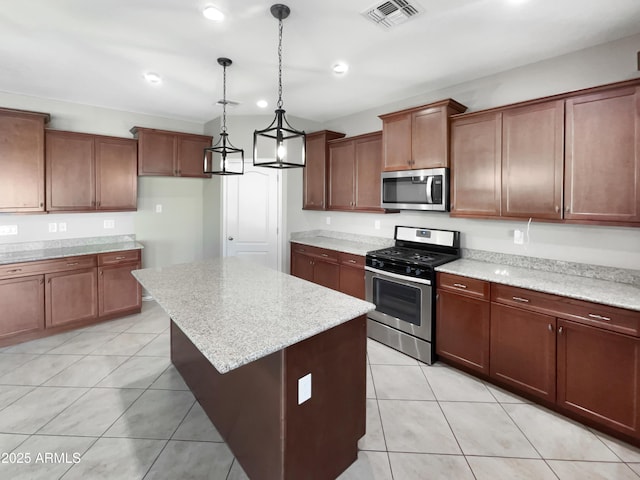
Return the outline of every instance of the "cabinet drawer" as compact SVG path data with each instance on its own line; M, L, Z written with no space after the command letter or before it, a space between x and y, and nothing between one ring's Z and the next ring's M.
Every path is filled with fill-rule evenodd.
M122 251L106 253L98 255L98 265L100 266L116 264L123 263L138 262L140 259L140 250L129 250L127 251Z
M43 273L43 267L42 262L26 262L24 263L16 263L12 264L0 265L0 278L7 278L20 277L28 275Z
M559 317L621 333L640 337L640 312L633 311L575 299L499 284L492 284L492 301L552 315Z
M365 257L360 255L351 254L342 252L339 252L338 258L340 263L345 265L364 268L365 262Z
M490 296L490 283L482 280L446 273L439 272L437 275L437 286L440 288L476 298L479 298L489 300Z
M324 259L330 261L338 262L338 252L336 251L322 248L304 245L293 243L293 252L308 255Z
M86 256L71 257L44 262L40 262L45 269L42 273L51 273L72 270L95 267L97 266L97 260L95 255L84 255Z

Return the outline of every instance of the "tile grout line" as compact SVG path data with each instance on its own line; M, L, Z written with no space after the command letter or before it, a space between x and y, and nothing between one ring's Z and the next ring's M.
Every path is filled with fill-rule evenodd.
M371 366L370 359L368 352L368 341L367 343L367 367L369 374L371 378L371 383L373 387L373 391L377 413L380 423L383 441L384 443L387 462L391 476L391 480L394 480L393 470L390 459L390 456L387 443L385 431L381 413L378 395L377 390L375 383ZM366 416L366 410L365 413Z

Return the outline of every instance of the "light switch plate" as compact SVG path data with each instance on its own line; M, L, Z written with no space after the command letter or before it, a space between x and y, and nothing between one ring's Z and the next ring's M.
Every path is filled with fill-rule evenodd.
M312 378L311 372L310 373L298 379L298 405L302 404L311 398L312 390L311 382Z

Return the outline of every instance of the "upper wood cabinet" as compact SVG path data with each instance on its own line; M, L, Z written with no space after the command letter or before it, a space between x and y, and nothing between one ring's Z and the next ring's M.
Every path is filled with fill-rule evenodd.
M640 87L636 85L569 98L566 103L565 190L565 218L571 220L603 221L608 222L640 222Z
M138 141L138 176L144 176L148 175L167 176L197 177L208 178L211 176L203 173L204 165L204 149L211 146L212 142L211 136L184 133L153 129L135 126L130 131Z
M383 170L388 171L449 167L449 116L466 110L465 106L451 99L380 116L383 122Z
M563 164L564 156L564 100L557 100L552 102L548 102L503 110L502 118L502 216L512 217L562 219Z
M137 208L136 142L130 139L92 135L82 133L48 130L46 134L46 197L47 211L89 211L102 210L106 211L133 210Z
M501 197L502 113L490 112L490 113L454 118L452 122L451 190L452 199L451 204L451 216L499 216L501 212Z
M336 210L380 212L385 211L380 206L380 178L382 170L382 135L380 131L368 134L336 140L329 141L329 191L328 210Z
M329 157L328 141L344 137L345 134L332 131L325 130L312 133L306 135L306 165L303 171L303 209L320 210L325 210L327 206L327 176Z
M45 211L45 189L44 180L45 168L44 164L45 142L44 126L49 120L49 114L6 109L0 109L0 173L0 212L32 212Z

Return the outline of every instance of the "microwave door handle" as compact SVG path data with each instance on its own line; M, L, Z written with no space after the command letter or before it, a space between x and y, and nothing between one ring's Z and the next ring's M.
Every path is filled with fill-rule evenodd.
M433 204L432 191L433 175L432 177L431 175L427 177L426 187L426 191L427 203L429 204Z

